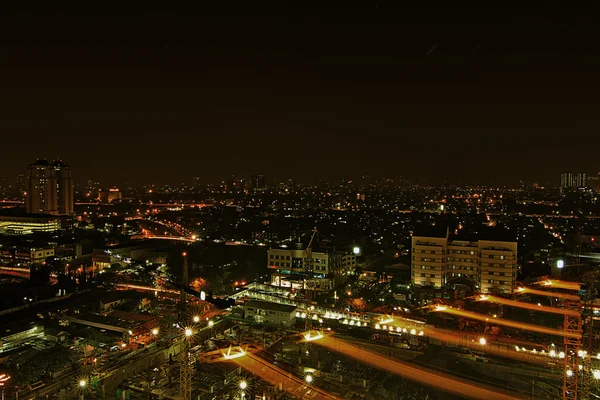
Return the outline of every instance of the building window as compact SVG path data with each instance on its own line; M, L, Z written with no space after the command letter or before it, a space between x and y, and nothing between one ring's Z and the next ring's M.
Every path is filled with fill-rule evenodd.
M422 273L419 275L422 277L426 277L426 274Z
M493 284L494 282L494 280L492 279L487 281L489 282L487 283Z
M426 252L426 250L421 250L421 254L425 254Z
M432 250L431 249L430 254L435 254L435 252L436 251Z
M431 279L432 278L435 278L435 274L430 274Z
M495 257L493 255L489 255L489 258L492 259Z
M501 260L504 260L505 258L504 254L503 256L502 254L500 257Z
M426 269L426 266L422 265L421 264L421 269L424 270Z

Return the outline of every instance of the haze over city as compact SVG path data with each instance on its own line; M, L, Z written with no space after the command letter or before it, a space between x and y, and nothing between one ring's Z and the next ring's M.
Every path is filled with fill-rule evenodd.
M1 5L0 120L4 150L0 163L0 393L2 400L36 399L317 400L366 399L386 400L531 399L591 400L600 397L600 180L596 133L600 58L595 32L597 7L573 8L552 1L537 7L402 6L384 2L340 7L305 4L199 4L188 8L127 2L116 8L84 2L68 9L52 3L16 2Z

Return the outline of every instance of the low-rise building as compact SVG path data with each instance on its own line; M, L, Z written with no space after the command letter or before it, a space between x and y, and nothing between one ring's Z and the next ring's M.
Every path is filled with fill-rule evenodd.
M296 319L295 314L296 310L295 306L257 300L249 300L244 305L244 310L245 318L254 320L259 323L264 323L274 325L289 327L294 326Z

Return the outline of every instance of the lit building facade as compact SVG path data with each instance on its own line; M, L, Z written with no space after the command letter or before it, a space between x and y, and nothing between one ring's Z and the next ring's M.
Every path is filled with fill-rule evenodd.
M574 188L583 188L587 187L587 175L585 172L581 172L575 173L566 172L561 174L561 180L560 185L561 189Z
M108 190L100 190L98 193L98 197L99 201L105 203L109 203L114 201L118 201L122 199L122 194L120 190L116 188L112 188Z
M451 240L447 237L433 237L413 236L412 241L411 280L415 286L431 286L437 288L442 288L460 280L472 282L481 293L495 292L512 292L515 286L518 267L517 262L517 243L508 241L495 241L485 240L471 241Z
M4 234L20 235L25 234L30 234L38 232L53 232L61 229L61 222L58 217L47 215L34 216L30 215L22 216L8 216L0 215L0 232Z
M65 164L61 161L56 161L51 164L46 160L37 160L36 162L29 165L26 186L26 207L27 213L38 214L65 215L72 215L74 212L73 183L70 167Z
M272 270L271 279L271 284L275 286L288 287L296 289L300 289L304 288L305 280L306 250L301 243L292 249L286 248L269 249L267 256L268 268ZM315 290L322 291L332 290L334 280L345 272L353 270L356 266L356 254L337 251L321 250L312 250L313 272L312 286Z

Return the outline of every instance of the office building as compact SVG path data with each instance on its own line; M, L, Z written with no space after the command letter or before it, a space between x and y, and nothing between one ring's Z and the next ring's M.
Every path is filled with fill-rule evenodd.
M101 189L98 193L98 200L103 203L109 203L114 201L118 201L122 199L122 194L118 188L110 188L112 189L104 190L106 189Z
M58 161L53 162L51 167L54 169L56 177L57 205L57 215L74 215L73 182L71 168L58 159Z
M258 323L264 323L281 326L290 327L294 326L296 319L295 315L296 307L289 305L256 300L249 300L244 305L244 313L246 319L252 319Z
M72 215L74 212L73 183L70 167L61 161L56 161L51 164L46 160L41 159L29 165L27 177L26 202L26 207L27 213L40 214L63 215Z
M306 282L305 265L306 267L306 246L302 243L296 243L293 248L283 248L269 249L267 257L268 268L272 270L271 279L271 285L282 287L289 287L295 289L303 289ZM320 249L313 246L312 253L312 262L313 266L312 283L311 287L318 291L324 291L331 290L334 282L343 274L355 269L357 255L350 252L346 252L329 249Z
M587 174L584 172L580 172L574 173L566 172L561 174L561 180L560 185L561 189L575 188L583 188L587 187Z
M412 236L412 243L411 281L416 286L430 286L436 288L444 288L456 283L472 284L475 289L483 293L494 292L502 292L509 293L514 290L518 268L517 263L517 242L513 241L478 240L464 240L450 239L447 232L445 236Z
M58 217L51 215L33 215L29 214L25 215L12 214L7 212L7 213L0 214L0 234L18 235L29 234L40 232L53 232L59 230L61 227L61 222Z
M56 175L54 170L46 160L41 159L29 165L27 177L26 202L26 207L27 213L44 214L57 214L57 189Z
M266 189L266 179L264 175L252 175L251 178L251 189L255 191L258 191Z

